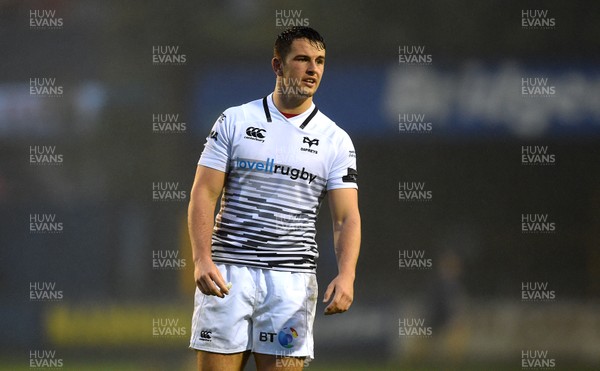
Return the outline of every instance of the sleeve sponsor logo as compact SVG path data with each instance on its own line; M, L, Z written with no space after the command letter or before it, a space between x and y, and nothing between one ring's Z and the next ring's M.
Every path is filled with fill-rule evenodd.
M358 174L357 170L352 168L348 168L347 171L347 175L343 176L342 179L343 182L350 182L357 183Z

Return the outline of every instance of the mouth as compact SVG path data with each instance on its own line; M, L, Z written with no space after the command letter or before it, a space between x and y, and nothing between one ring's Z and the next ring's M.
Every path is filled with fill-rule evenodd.
M306 85L312 88L312 87L316 86L317 80L314 78L307 78L302 80L304 83Z

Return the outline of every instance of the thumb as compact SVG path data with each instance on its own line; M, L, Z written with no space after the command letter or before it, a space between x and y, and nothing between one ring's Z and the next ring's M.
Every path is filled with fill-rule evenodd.
M331 282L331 284L329 284L324 294L324 297L323 302L328 302L334 290L334 286Z

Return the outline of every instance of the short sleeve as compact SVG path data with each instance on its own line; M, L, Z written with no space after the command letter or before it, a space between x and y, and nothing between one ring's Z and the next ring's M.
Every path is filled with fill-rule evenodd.
M206 140L203 151L199 160L198 164L227 173L229 167L231 140L229 126L230 118L227 117L227 110L221 114L214 124Z
M357 181L358 175L357 170L355 149L349 136L344 132L344 134L333 162L333 164L327 180L327 190L343 188L358 188Z

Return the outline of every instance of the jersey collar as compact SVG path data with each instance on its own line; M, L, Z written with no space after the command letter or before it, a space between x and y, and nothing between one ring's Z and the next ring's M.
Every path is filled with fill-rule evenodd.
M267 122L272 122L271 112L274 112L278 115L283 119L295 125L303 119L302 123L299 126L300 129L304 129L312 119L318 113L318 109L316 105L312 102L310 108L304 112L296 116L289 119L284 116L275 106L273 102L272 93L267 96L263 98L262 102Z

